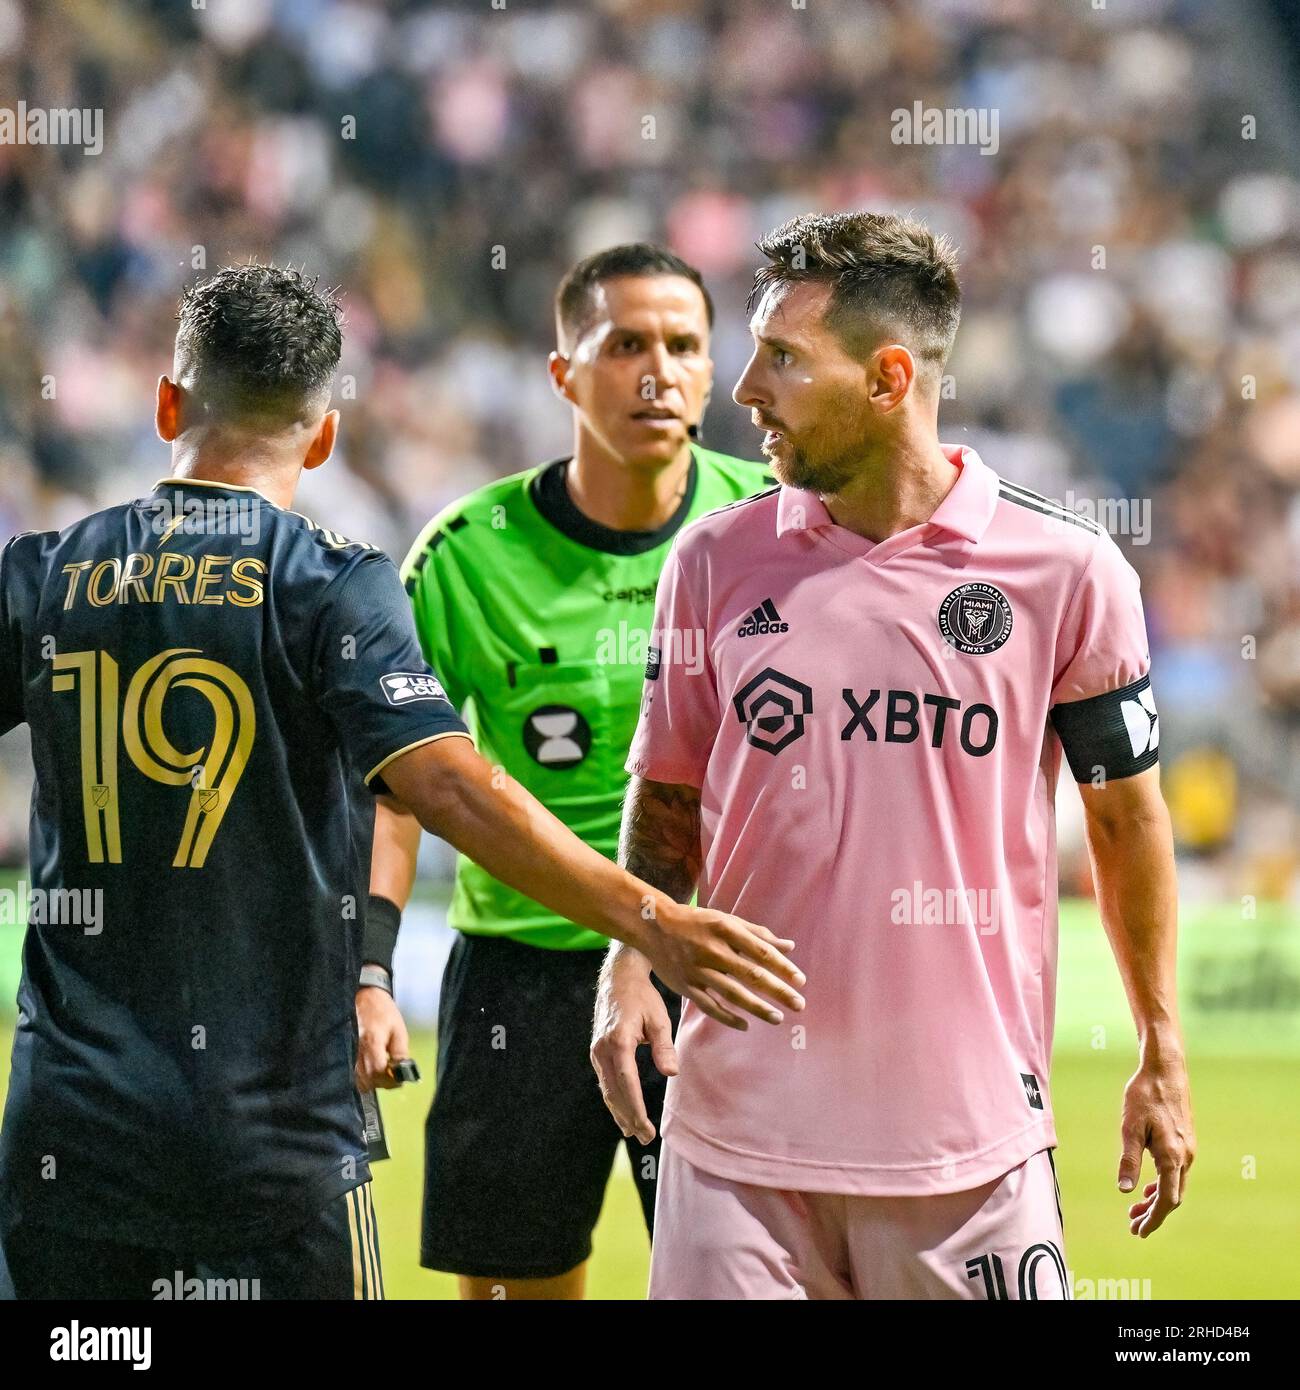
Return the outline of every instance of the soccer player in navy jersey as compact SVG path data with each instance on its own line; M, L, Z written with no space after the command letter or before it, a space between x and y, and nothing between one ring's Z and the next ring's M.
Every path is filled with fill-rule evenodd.
M329 458L339 422L328 401L342 341L338 303L297 272L252 265L226 269L183 296L172 377L159 381L156 428L172 448L172 473L151 494L95 514L61 532L15 536L0 554L0 733L27 722L36 776L31 825L31 883L44 904L79 894L95 908L76 924L35 912L26 934L11 1078L0 1141L0 1269L8 1268L9 1296L150 1298L218 1285L266 1298L382 1298L375 1220L354 1077L357 987L375 790L391 791L423 823L504 880L573 921L637 946L686 997L718 996L765 1020L778 1015L768 1000L797 1009L799 976L769 932L726 914L683 907L584 845L516 784L483 761L421 652L395 566L381 553L289 510L300 472Z

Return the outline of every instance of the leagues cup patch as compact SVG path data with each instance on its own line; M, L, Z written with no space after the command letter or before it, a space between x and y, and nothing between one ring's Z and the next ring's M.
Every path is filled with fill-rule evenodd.
M447 700L446 692L438 680L430 675L415 673L393 673L381 677L381 686L389 703L397 706L419 700Z
M1011 607L1005 595L993 585L981 582L971 582L958 587L948 594L939 607L937 618L939 628L946 641L957 650L968 655L987 654L1003 646L1011 634L1013 620Z

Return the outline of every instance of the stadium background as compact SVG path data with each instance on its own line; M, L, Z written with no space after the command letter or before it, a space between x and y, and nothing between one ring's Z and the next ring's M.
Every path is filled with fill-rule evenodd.
M297 505L321 523L384 545L397 559L437 507L491 478L565 452L571 428L544 375L553 286L573 258L620 240L660 238L703 269L718 305L717 385L704 436L713 445L754 458L758 438L728 394L748 351L744 303L758 234L800 210L915 210L962 247L966 304L941 436L974 445L1006 477L1100 513L1142 577L1160 711L1163 782L1175 819L1183 903L1182 991L1201 1148L1186 1206L1152 1242L1131 1240L1114 1183L1120 1091L1133 1066L1132 1025L1091 899L1075 793L1061 798L1062 943L1055 1089L1068 1252L1079 1296L1295 1297L1300 1156L1300 496L1300 25L1294 5L1176 0L631 0L479 0L457 6L354 0L0 0L0 105L101 108L104 150L0 144L0 534L54 526L148 488L169 466L151 427L154 382L169 365L175 298L186 280L248 256L306 265L346 291L341 450L304 485ZM424 1086L384 1098L397 1157L380 1171L378 1200L390 1297L448 1296L452 1281L415 1268ZM403 1001L429 1076L449 856L426 837L419 899L398 958ZM640 1297L647 1258L627 1174L611 1188L589 1287L593 1296ZM894 112L916 104L996 113L998 146L894 144ZM29 778L22 734L0 743L0 887L22 878ZM21 927L0 911L0 1040L7 1058Z

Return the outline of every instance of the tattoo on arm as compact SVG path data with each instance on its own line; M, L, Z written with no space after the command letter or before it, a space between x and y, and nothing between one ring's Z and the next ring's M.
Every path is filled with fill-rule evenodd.
M702 866L700 826L700 790L686 784L668 784L632 777L624 805L618 862L628 871L680 902L688 902L696 887Z

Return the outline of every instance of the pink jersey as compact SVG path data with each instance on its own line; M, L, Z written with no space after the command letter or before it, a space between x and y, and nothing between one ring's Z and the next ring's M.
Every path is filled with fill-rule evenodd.
M643 778L701 789L703 860L698 902L743 916L797 942L794 958L807 975L805 1011L738 1034L686 1004L679 1036L680 1075L669 1083L663 1131L693 1166L735 1181L794 1190L874 1195L940 1194L979 1186L1056 1142L1048 1082L1054 1016L1057 928L1054 795L1063 744L1077 780L1128 776L1155 764L1158 734L1137 576L1100 526L995 475L970 448L944 447L957 479L929 521L875 543L836 525L816 494L782 487L711 513L681 531L661 579L640 723L625 767Z

